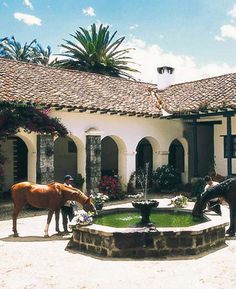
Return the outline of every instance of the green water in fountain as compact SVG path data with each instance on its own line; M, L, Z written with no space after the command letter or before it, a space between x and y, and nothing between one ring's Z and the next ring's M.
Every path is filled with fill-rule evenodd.
M186 227L195 225L204 222L201 220L193 218L192 213L187 213L176 211L171 212L153 211L150 217L151 222L157 227ZM94 219L95 224L107 226L119 228L133 227L137 227L138 223L142 220L139 212L117 212L119 213L114 213L101 215Z

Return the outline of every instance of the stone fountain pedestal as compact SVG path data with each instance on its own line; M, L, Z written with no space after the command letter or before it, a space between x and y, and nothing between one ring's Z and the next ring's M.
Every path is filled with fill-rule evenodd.
M158 206L159 204L159 202L155 200L144 200L140 201L133 201L132 203L133 207L139 210L141 214L142 219L141 220L140 225L143 226L151 226L153 225L150 220L150 216L152 208L154 208Z

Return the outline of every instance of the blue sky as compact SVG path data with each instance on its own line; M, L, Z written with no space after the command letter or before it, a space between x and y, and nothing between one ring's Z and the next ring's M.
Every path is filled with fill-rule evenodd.
M93 23L110 25L111 32L118 31L118 36L126 36L126 46L136 48L131 54L141 73L136 77L141 80L155 83L156 67L163 65L170 65L176 68L176 82L182 82L236 71L236 0L0 0L0 37L14 35L19 42L29 42L35 38L44 46L50 45L54 53L60 53L59 45L63 43L63 39L70 39L69 34L74 33L80 26L88 28Z

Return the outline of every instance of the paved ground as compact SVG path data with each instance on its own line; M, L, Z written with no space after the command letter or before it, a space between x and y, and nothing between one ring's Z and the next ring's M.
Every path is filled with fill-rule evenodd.
M54 226L54 220L50 227L49 233L53 236L49 238L43 238L43 230L46 220L46 215L23 218L18 220L18 228L21 237L17 238L12 237L11 226L12 228L11 220L6 220L0 221L0 288L9 289L45 289L49 288L64 289L153 289L174 289L178 288L185 289L207 289L212 288L216 289L231 288L236 288L236 239L227 240L225 247L209 254L196 259L180 260L103 260L94 258L77 253L73 253L65 250L70 236L64 237L55 235ZM228 209L224 207L223 214L223 218L228 219Z

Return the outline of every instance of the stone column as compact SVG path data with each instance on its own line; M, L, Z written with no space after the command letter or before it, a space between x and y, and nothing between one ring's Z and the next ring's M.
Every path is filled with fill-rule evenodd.
M86 186L87 194L97 194L99 191L99 184L101 177L101 136L102 132L92 128L85 132L86 134Z
M42 184L46 184L52 182L54 179L54 141L53 136L49 135L38 135L37 138L37 183Z

